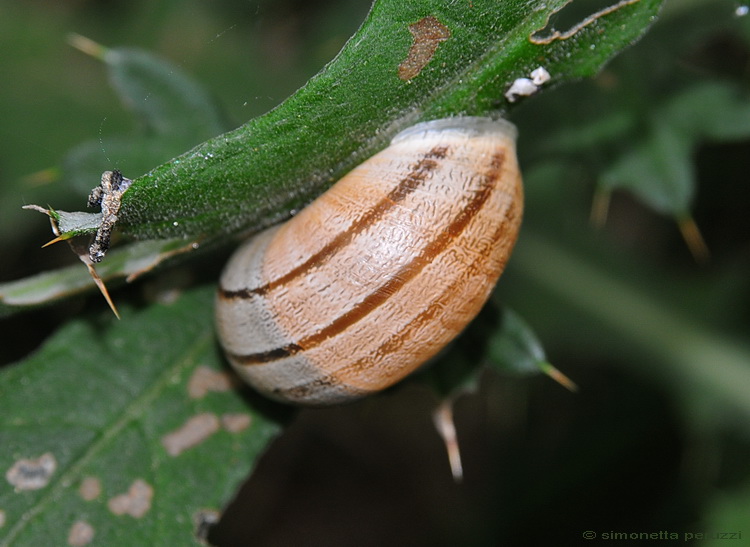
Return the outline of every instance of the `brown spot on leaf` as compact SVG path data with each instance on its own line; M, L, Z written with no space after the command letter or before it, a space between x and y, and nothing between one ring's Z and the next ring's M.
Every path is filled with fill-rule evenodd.
M221 423L223 428L230 433L238 433L248 428L251 423L251 418L250 414L240 413L234 414L225 414L221 416Z
M215 414L209 413L203 413L192 417L182 426L178 429L162 437L162 443L169 455L176 456L180 454L184 451L202 442L220 429L220 423L218 418Z
M408 81L417 76L433 57L440 43L448 39L451 34L448 28L433 16L427 16L408 26L413 37L413 41L406 58L398 67L398 76L401 80Z
M47 485L52 475L56 469L57 463L52 453L46 453L36 459L21 459L15 462L11 468L6 473L6 479L14 487L16 492L41 489Z
M226 372L221 371L217 371L205 366L198 366L195 370L188 383L188 393L191 398L199 399L203 397L209 392L222 392L230 390L236 382L235 377Z
M2 528L5 524L6 520L6 516L5 511L1 510L0 511L0 528Z
M101 481L95 477L90 476L84 478L81 483L78 491L81 497L86 501L91 501L99 497L101 493Z
M130 487L127 493L116 496L112 498L108 501L108 507L111 512L118 516L126 514L136 518L141 518L149 511L154 492L153 487L141 479L137 479Z
M84 521L76 521L71 527L67 541L68 545L75 547L82 547L89 544L94 539L94 528L88 523Z

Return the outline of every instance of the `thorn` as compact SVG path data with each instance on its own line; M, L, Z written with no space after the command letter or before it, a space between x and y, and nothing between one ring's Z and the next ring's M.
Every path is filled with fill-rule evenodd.
M22 209L27 210L31 210L39 212L51 217L50 210L46 209L40 206L32 204L28 204L23 206L22 205Z
M595 192L593 198L590 215L590 222L597 228L602 228L607 222L611 196L611 190L599 187Z
M579 388L572 380L548 362L544 361L539 361L537 365L543 373L570 391L576 393Z
M103 297L104 297L110 308L118 320L121 318L119 313L108 291L104 282L98 274L92 264L84 261L89 273L94 281Z
M67 240L72 250L86 266L90 275L116 317L120 319L119 313L115 306L103 281L96 271L86 251L78 245L76 245L72 235L68 234L60 234L56 224L54 212L50 209L45 209L37 205L24 205L22 209L33 210L44 213L49 217L53 232L58 236L41 247L44 248L58 242Z
M70 236L66 236L65 234L62 234L44 244L41 248L45 248L52 245L53 244L59 242L64 241L70 238Z
M453 478L456 483L462 482L463 476L463 472L460 451L453 416L453 399L446 399L437 407L433 413L433 422L444 443L447 450L449 462Z
M88 38L76 33L70 33L67 38L68 44L84 53L102 61L105 61L105 56L109 50L104 46Z
M710 252L700 231L693 217L689 215L677 219L678 226L687 245L695 261L701 264L707 263L710 258Z

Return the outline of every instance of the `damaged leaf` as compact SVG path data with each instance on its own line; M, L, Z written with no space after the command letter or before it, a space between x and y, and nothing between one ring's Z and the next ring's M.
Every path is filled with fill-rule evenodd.
M155 305L144 311L124 310L122 321L72 321L21 366L6 367L0 375L0 446L0 468L7 486L0 489L0 504L6 520L0 530L0 545L63 545L77 525L84 520L99 545L123 545L122 532L127 529L127 544L150 544L197 545L193 515L208 506L219 512L270 440L279 432L279 424L253 406L240 388L207 391L197 397L191 391L195 375L227 373L214 341L211 309L213 289L189 291L172 304ZM211 416L209 431L202 421L185 419L194 416ZM241 419L245 427L231 426ZM177 445L175 431L182 432Z

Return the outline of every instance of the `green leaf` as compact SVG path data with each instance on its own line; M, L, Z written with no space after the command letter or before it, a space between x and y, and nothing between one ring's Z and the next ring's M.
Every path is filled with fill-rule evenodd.
M0 506L6 522L0 530L0 545L63 545L76 526L78 532L92 531L98 545L197 545L196 522L203 513L220 511L269 441L279 432L279 425L248 404L218 355L211 323L212 289L199 289L184 295L174 304L153 306L145 312L125 311L123 321L72 321L21 366L6 368L0 375L0 465L7 483L0 490Z
M490 365L494 370L505 371L512 371L524 374L543 373L571 391L578 391L575 383L551 364L548 360L542 344L534 332L519 315L506 306L502 309L501 327L489 338L488 353L488 360Z
M49 211L50 215L56 220L60 233L76 235L90 233L92 226L96 226L101 221L102 213L96 213L74 212L58 211Z
M415 377L419 381L427 382L441 398L453 398L461 393L473 392L478 384L480 376L487 368L496 372L507 373L533 374L544 373L571 390L576 390L575 384L557 370L548 362L543 346L533 331L518 314L506 306L499 306L491 300L471 324L444 353Z
M515 371L523 373L540 372L540 366L548 361L541 344L534 333L518 314L507 308L503 308L501 318L501 326L490 339L488 357L490 363L495 369Z
M111 82L124 104L134 111L149 132L161 135L170 135L199 140L211 137L224 130L225 121L213 100L204 88L173 65L164 61L145 51L131 48L113 48L106 51L104 60L109 69Z
M213 98L202 86L177 67L143 50L131 48L107 48L81 36L73 35L70 40L74 46L106 63L111 84L125 107L133 112L140 123L137 133L129 136L103 136L75 147L63 159L63 175L76 191L86 194L103 171L113 169L113 161L121 170L125 169L132 173L142 174L155 165L167 160L189 148L226 130L229 126Z
M750 137L750 108L745 97L735 88L725 84L701 82L686 89L670 98L668 102L654 112L648 119L648 129L642 137L627 136L634 141L632 149L625 153L604 172L600 182L608 190L619 188L630 190L657 211L677 217L685 216L691 208L695 191L696 177L693 166L693 153L702 142L709 141L721 141Z
M109 70L110 82L125 106L132 110L150 133L200 140L211 137L223 130L224 119L214 101L201 85L185 74L180 69L144 50L133 48L108 48L74 33L70 38L71 45L105 62Z
M87 270L79 262L69 267L39 274L19 280L0 284L0 318L18 311L72 296L95 285ZM151 270L176 255L192 250L196 245L181 239L153 240L138 242L113 250L108 256L108 260L96 267L97 273L105 283L125 277L130 281Z
M602 175L601 184L609 190L616 188L626 188L633 192L659 212L676 215L688 213L695 187L695 183L691 159L692 150L690 137L673 126L655 122L648 137L636 143L632 151L624 155Z
M509 108L503 95L516 78L524 77L541 64L552 74L552 85L595 74L605 61L639 37L653 20L661 0L629 0L591 16L561 34L545 28L549 17L567 4L567 0L477 0L469 5L432 0L405 3L397 0L376 1L366 21L332 63L281 106L231 132L215 138L136 179L123 197L119 228L136 238L214 236L223 233L260 228L279 220L298 209L364 159L386 146L395 133L418 121L462 113L484 114ZM409 73L398 67L415 66Z
M663 109L663 116L697 142L705 140L724 141L748 138L750 134L750 105L746 92L733 85L723 82L708 81L697 83L688 87L670 99Z

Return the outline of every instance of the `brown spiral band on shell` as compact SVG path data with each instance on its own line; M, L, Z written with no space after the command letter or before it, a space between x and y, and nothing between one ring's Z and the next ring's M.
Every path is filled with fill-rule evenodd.
M439 351L471 321L487 299L505 265L516 238L522 214L521 180L515 153L515 130L510 123L482 118L459 117L419 124L397 136L389 147L364 162L287 223L259 234L237 250L223 274L217 298L217 323L222 344L231 363L250 384L275 399L303 404L336 404L388 387L413 371Z

